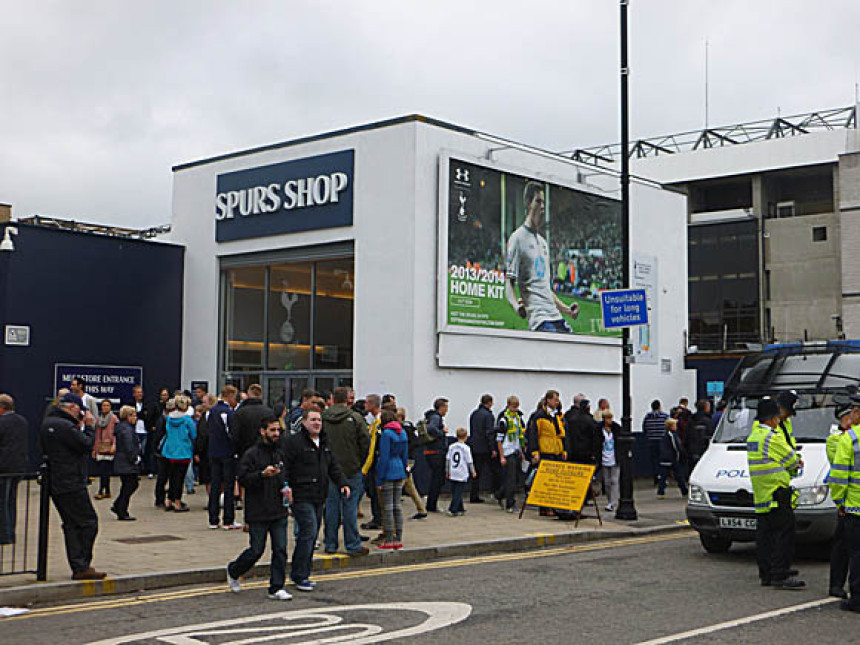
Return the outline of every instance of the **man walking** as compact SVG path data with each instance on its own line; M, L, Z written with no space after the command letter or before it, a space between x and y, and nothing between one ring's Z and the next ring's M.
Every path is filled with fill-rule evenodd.
M747 441L747 453L749 472L752 483L757 525L756 541L759 572L762 586L773 586L780 589L794 590L804 588L806 583L793 577L797 572L791 568L795 537L795 524L792 499L791 478L804 464L798 455L789 445L779 427L779 409L776 402L769 398L763 398L758 403L757 416ZM837 454L836 464L841 463Z
M303 414L303 427L299 433L290 437L285 444L284 469L287 502L292 505L293 516L300 527L291 561L291 578L299 591L310 592L315 586L309 579L311 569L314 543L317 535L322 512L322 507L328 492L329 481L333 481L343 496L348 499L352 492L332 452L326 435L322 433L322 418L318 410L306 410Z
M285 484L284 461L280 448L280 421L272 415L259 420L259 440L242 455L238 468L238 478L245 490L244 517L249 526L249 547L227 566L227 579L230 590L237 594L240 590L240 578L255 565L265 550L267 535L271 540L272 551L268 599L285 601L293 597L284 589L286 578L286 551L288 510L285 504L282 490Z
M223 491L223 530L242 529L242 524L235 521L234 491L236 472L236 454L235 441L230 431L230 420L237 402L238 389L230 384L222 387L221 398L210 411L208 419L210 472L211 482L208 506L209 524L210 530L219 528L221 492Z
M472 480L471 486L470 503L484 503L480 496L480 481L486 471L490 471L491 477L491 490L496 491L499 487L497 470L494 466L498 455L495 439L496 435L495 420L492 412L493 398L490 394L485 394L481 397L479 406L471 413L469 421L470 429L468 445L470 447L476 473Z
M15 412L14 398L6 394L0 394L0 544L11 544L15 542L17 506L17 490L21 475L29 472L28 445L28 425L26 419Z
M365 421L358 413L347 407L348 388L338 386L333 393L333 405L322 412L323 431L328 439L335 458L340 465L350 491L349 497L344 497L334 481L330 481L325 506L325 552L330 554L337 552L339 525L343 523L344 542L348 553L354 556L365 555L369 553L368 549L362 546L358 528L357 517L358 503L363 490L363 478L361 466L366 458L370 444L370 438Z
M95 437L94 416L88 411L84 412L84 403L78 395L69 392L61 398L58 406L50 411L43 422L40 432L41 446L50 471L50 495L61 518L67 556L72 572L72 580L102 580L107 574L94 570L91 565L93 546L98 530L98 518L90 500L83 466L85 457L92 452Z
M444 418L448 411L449 403L447 399L441 397L434 400L433 409L425 412L425 421L428 435L432 438L432 442L426 444L424 450L424 456L430 471L430 480L426 508L427 512L432 513L440 512L438 508L438 498L445 481L445 470L447 450L447 427L444 422Z
M670 416L661 410L661 402L656 398L651 404L651 411L645 415L642 424L642 430L646 437L648 444L648 452L652 469L653 477L655 486L659 485L660 464L660 460L662 441L666 431L666 420Z

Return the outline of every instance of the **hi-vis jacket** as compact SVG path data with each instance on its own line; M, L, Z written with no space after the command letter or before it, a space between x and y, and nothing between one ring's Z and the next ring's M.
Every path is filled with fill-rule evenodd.
M791 448L780 428L773 429L756 421L747 440L747 455L756 513L767 513L778 505L774 498L775 491L780 488L789 488L792 473L797 470L799 463L798 454Z
M839 437L828 480L833 501L838 506L844 508L845 512L855 515L860 515L860 457L860 441L858 441L858 426L852 426Z

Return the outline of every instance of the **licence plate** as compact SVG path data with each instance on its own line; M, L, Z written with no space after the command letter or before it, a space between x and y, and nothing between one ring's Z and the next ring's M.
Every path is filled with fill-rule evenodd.
M720 528L755 530L757 527L757 518L724 517L719 517L719 524Z

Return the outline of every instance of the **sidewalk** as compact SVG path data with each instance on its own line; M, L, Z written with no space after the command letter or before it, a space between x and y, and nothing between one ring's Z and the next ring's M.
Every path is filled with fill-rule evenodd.
M60 518L52 507L49 541L48 583L37 583L33 575L0 576L0 605L40 602L133 590L223 580L224 566L247 546L248 536L243 531L209 530L205 508L207 497L202 486L196 494L183 497L192 512L176 514L157 509L153 505L153 480L143 478L139 489L132 499L130 511L137 518L137 522L119 522L109 510L112 500L92 500L100 519L99 534L95 544L93 567L108 573L109 578L103 583L71 582L64 549ZM404 530L404 550L397 552L382 552L369 544L371 555L359 559L337 554L332 556L320 555L315 558L315 569L328 569L349 566L377 566L392 562L403 563L445 557L536 548L547 545L630 535L658 530L680 529L684 518L685 501L676 488L668 491L666 499L658 501L650 481L637 481L635 497L639 520L632 522L615 521L613 513L604 513L605 499L600 500L602 527L598 523L593 505L585 507L586 516L575 529L574 523L539 517L537 509L528 508L521 519L502 511L495 503L468 504L466 516L456 518L436 513L421 521L406 520ZM404 514L408 519L415 511L412 501L403 497ZM362 507L368 520L369 503L363 500ZM293 535L290 525L288 549L292 551ZM361 531L375 538L377 531ZM447 500L440 500L440 507L447 507Z

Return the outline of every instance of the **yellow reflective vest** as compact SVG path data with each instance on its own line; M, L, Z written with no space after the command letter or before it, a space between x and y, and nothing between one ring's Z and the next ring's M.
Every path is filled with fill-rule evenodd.
M828 479L832 499L837 506L844 508L845 512L855 515L860 515L860 456L860 441L858 441L858 426L853 426L840 436L836 445L836 450Z
M362 474L367 476L374 465L378 449L378 440L381 433L381 426L380 417L376 416L369 430L370 434L370 444L368 454L361 470Z
M786 440L785 436L779 428L773 429L756 421L747 440L747 456L750 476L753 489L755 513L767 513L779 505L774 499L774 493L780 488L790 488L791 475L797 471L799 463L798 455Z

